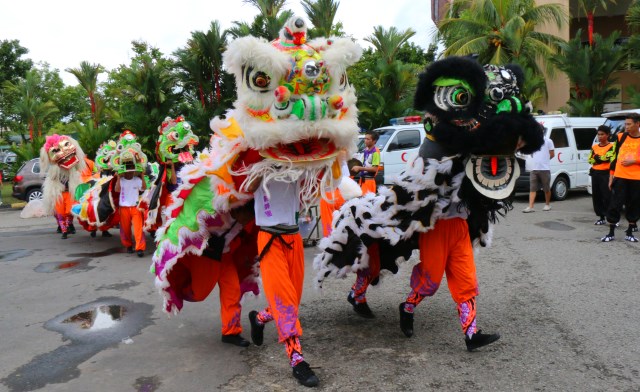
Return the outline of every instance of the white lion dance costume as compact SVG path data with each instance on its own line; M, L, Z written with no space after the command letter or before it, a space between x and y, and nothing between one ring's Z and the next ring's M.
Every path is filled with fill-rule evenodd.
M239 291L256 290L251 272L257 254L261 258L260 269L263 287L270 307L261 312L251 312L252 338L257 345L262 344L262 330L265 322L275 320L280 341L284 343L296 378L305 385L316 385L318 380L303 359L298 337L303 333L297 316L304 273L302 241L294 221L294 212L316 203L324 188L337 186L340 179L340 168L335 156L342 149L353 152L358 128L354 91L348 83L346 69L360 58L361 49L349 39L316 39L306 44L306 24L301 18L293 17L287 22L278 39L270 43L254 37L243 37L232 42L224 55L225 67L236 76L238 99L226 119L211 120L212 136L209 148L199 154L195 162L184 166L179 174L183 184L171 195L175 202L167 208L168 220L157 232L158 247L154 259L157 287L163 292L165 312L177 312L185 301L202 301L222 276L237 276L242 283L232 306L222 312L223 323L231 326L222 335L239 334ZM241 209L255 197L250 188L257 183L255 203L255 222L245 223L238 218ZM236 268L229 268L225 263L236 263ZM236 242L239 236L243 237L240 247ZM224 271L204 275L211 270Z
M55 134L46 137L46 141L40 152L40 160L41 170L47 174L43 186L43 203L46 212L54 215L61 230L63 239L67 238L68 233L75 233L71 211L72 205L75 201L76 188L81 184L90 180L94 175L93 171L94 165L92 161L86 158L84 153L77 141L66 135Z

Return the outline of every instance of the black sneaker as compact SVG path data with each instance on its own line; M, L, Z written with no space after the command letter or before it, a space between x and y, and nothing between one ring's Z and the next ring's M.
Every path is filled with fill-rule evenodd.
M96 231L91 231L90 234L91 237L94 238L96 237Z
M257 320L258 312L254 310L250 312L248 316L250 321L251 329L251 338L253 342L256 346L262 346L263 342L264 325L260 325Z
M73 224L70 224L68 230L69 233L72 234L76 234L76 230Z
M630 234L629 236L629 234L625 236L625 240L631 242L638 242L638 240L634 235Z
M601 238L602 243L603 242L610 242L615 240L615 237L612 235L607 235Z
M399 306L400 322L400 328L406 337L411 337L413 334L413 327L414 315L405 311L404 308L405 303L401 303Z
M127 253L131 254L134 253L133 246L132 248L131 246L127 248Z
M353 310L359 315L364 318L366 318L370 319L375 318L375 316L366 302L361 303L357 303L351 292L348 295L347 299L349 303L353 306Z
M483 334L481 330L479 330L474 334L473 334L471 338L465 336L465 340L466 346L468 351L472 351L476 349L487 345L492 343L496 341L500 338L500 333L492 334Z
M314 387L319 384L319 380L309 365L306 361L302 361L292 368L293 370L293 375L299 382L301 384L308 387Z
M103 231L102 233L102 237L107 238L112 237L112 234L107 231Z
M142 250L138 250L137 252L137 256L141 258L144 257L144 251Z
M66 233L62 233L61 239L66 239L68 238L68 234L65 232Z
M235 335L222 335L221 340L224 343L232 344L241 347L248 347L250 344L250 342L242 337L239 333Z
M593 224L596 225L604 225L606 224L606 220L602 219L598 220Z

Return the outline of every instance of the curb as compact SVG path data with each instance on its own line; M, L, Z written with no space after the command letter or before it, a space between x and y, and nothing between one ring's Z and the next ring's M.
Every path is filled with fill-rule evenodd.
M25 202L16 202L18 203L4 204L0 205L0 209L4 210L13 209L17 210L21 209L25 207L27 203Z

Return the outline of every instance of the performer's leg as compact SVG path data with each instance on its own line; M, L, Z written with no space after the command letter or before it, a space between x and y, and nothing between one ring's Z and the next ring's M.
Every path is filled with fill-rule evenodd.
M121 242L123 246L127 248L131 248L133 244L132 239L131 226L132 222L132 218L131 209L136 207L120 207L120 232Z
M637 221L640 217L640 180L627 180L627 190L625 208L626 208L625 213L629 225L626 233L625 240L632 242L638 242L638 240L633 233L638 231Z
M416 306L427 296L432 296L438 289L444 273L444 268L448 253L447 232L447 226L444 219L437 221L433 230L420 234L419 239L419 245L421 262L413 268L410 283L411 290L405 301L399 305L400 321L400 327L405 336L411 337L413 333L413 313Z
M68 234L69 228L69 223L66 211L67 210L65 201L65 195L68 195L68 192L63 192L61 197L56 201L54 208L54 215L59 226L62 234L62 239L66 239Z
M215 263L220 264L221 271L219 281L220 302L222 330L222 342L233 344L242 347L247 347L251 344L241 336L242 328L240 320L241 314L241 307L240 303L241 295L240 284L236 267L233 258L231 254L224 254L221 263Z
M221 272L218 282L220 294L220 300L222 327L222 335L236 335L242 333L242 327L240 322L241 310L240 299L241 295L240 288L240 284L236 268L231 258L223 254L223 259L220 265Z
M333 201L332 192L326 192L325 197L330 201L328 201L321 197L320 204L320 214L321 224L323 232L323 237L327 237L331 233L332 227L332 216L334 209Z
M379 276L380 268L379 244L376 241L367 248L367 252L369 259L369 265L367 268L357 271L357 276L354 284L352 287L347 299L352 305L355 312L365 318L374 318L374 315L367 303L366 296L366 292L371 282Z
M132 213L132 221L136 246L135 250L139 252L143 252L146 248L146 240L144 230L143 228L144 224L144 220L142 211L138 210L137 207L133 207ZM137 254L140 256L140 253Z
M377 186L376 185L375 179L367 178L361 183L361 188L363 196L364 195L368 193L376 193Z

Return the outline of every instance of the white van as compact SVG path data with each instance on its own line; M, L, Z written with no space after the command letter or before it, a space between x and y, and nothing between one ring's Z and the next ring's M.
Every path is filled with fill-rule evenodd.
M390 126L380 128L373 130L380 135L376 145L380 151L381 159L381 166L376 179L377 184L390 184L393 177L400 173L404 168L409 157L413 154L417 154L422 143L426 136L421 116L409 116L407 117L395 118L390 120ZM360 139L358 147L358 151L364 150L364 142Z
M588 158L598 126L604 124L604 117L568 117L565 113L556 115L543 115L535 116L536 120L545 128L545 136L553 140L555 156L550 162L551 182L552 199L560 201L566 199L569 190L587 189L589 182L589 167ZM529 175L531 156L525 156L525 170L521 171L521 175L516 184L516 191L529 192Z

